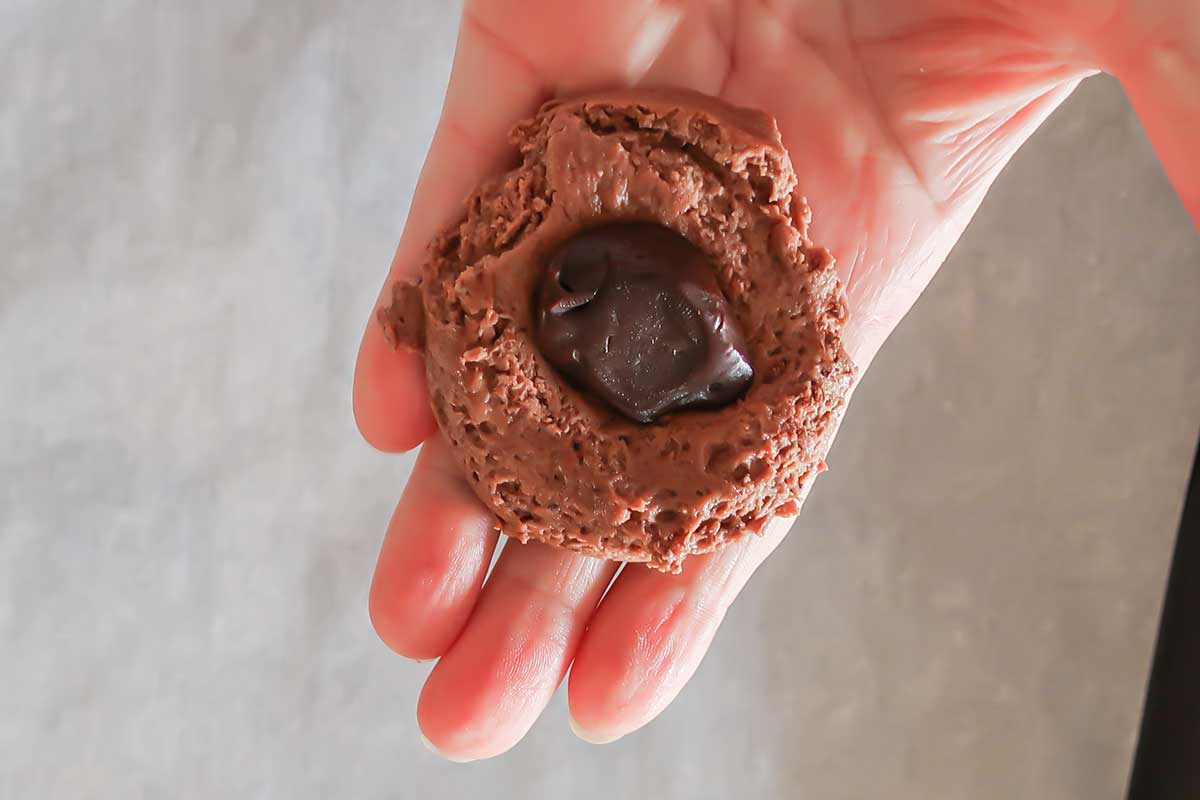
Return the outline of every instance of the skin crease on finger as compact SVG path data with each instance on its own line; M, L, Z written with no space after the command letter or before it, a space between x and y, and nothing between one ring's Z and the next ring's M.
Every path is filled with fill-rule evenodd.
M543 93L561 94L638 78L648 84L696 88L776 115L804 192L814 210L812 238L833 250L846 286L851 322L845 333L847 349L863 369L921 292L969 221L995 176L1025 139L1092 69L1073 42L1093 24L1089 8L1072 15L1078 0L908 3L784 1L582 4L569 14L557 3L522 4L518 15L513 0L468 3L443 121L416 194L392 276L412 270L426 239L456 214L457 198L498 169L494 147L512 122L530 113ZM449 758L486 757L510 748L534 721L573 658L569 695L574 727L588 740L609 740L644 725L668 705L695 671L728 606L751 574L782 539L790 520L773 523L770 534L688 562L681 575L665 575L631 564L599 601L608 579L603 570L578 570L561 627L526 625L529 604L554 603L544 589L563 568L511 547L521 582L465 580L447 558L447 581L461 583L462 620L415 636L447 654L422 694L419 717L426 737ZM364 435L379 447L412 446L429 433L423 383L408 366L397 369L367 331L355 381L355 411ZM385 544L371 597L412 579L396 546ZM433 523L443 544L488 517L478 505ZM392 523L399 530L429 522L421 507L440 502L431 484L414 490L409 510ZM380 626L399 639L418 623L382 608ZM488 97L495 87L506 95L469 123L467 97ZM468 154L459 170L454 157L470 141L478 158ZM1075 35L1051 25L1056 14L1071 21ZM623 28L616 16L640 21ZM599 37L580 50L592 31Z

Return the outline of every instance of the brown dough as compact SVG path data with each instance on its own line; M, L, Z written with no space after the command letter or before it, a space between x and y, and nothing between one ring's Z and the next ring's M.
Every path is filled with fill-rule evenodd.
M839 340L846 312L830 254L807 239L809 208L793 196L796 180L773 118L694 93L674 90L622 90L549 103L512 132L523 159L519 167L480 186L466 201L465 216L434 240L418 284L400 284L378 318L394 345L424 349L431 405L468 482L510 537L538 540L584 553L677 571L686 555L709 551L760 529L771 517L796 513L811 477L820 471L855 370ZM746 396L721 410L673 412L648 425L636 424L569 387L544 360L532 340L532 299L546 258L566 239L588 226L628 219L652 221L679 232L707 254L749 344L755 377Z

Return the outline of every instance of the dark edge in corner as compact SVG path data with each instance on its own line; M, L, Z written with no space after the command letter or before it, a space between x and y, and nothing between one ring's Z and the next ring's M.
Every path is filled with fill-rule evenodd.
M1200 797L1200 452L1198 448L1192 471L1176 542L1144 705L1139 737L1129 785L1128 800L1195 800Z

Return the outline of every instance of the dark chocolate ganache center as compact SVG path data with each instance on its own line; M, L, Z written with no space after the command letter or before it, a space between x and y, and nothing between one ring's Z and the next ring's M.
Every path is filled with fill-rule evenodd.
M660 225L622 221L586 230L567 240L550 258L540 280L535 301L536 342L545 358L576 388L603 401L634 421L648 424L667 412L688 409L715 409L731 403L743 394L754 378L745 339L716 280L713 266L704 253L682 236Z

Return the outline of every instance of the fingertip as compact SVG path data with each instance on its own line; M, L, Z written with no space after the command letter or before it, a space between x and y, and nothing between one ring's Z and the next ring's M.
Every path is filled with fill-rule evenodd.
M456 546L446 547L438 541L426 547L415 541L419 534L398 547L410 546L411 553L396 553L397 546L385 546L370 589L368 604L371 623L379 638L394 652L406 658L419 661L439 658L450 648L469 618L495 545L496 536L486 531L474 536L465 532ZM447 537L431 532L431 537L442 541Z
M441 650L438 646L413 638L412 629L404 620L404 616L396 613L395 604L390 601L377 572L369 590L368 611L372 626L377 636L388 648L401 657L420 663L441 656Z
M483 758L503 754L521 740L544 710L560 684L592 614L615 569L615 564L536 543L518 544L507 546L496 564L466 628L430 673L418 703L418 720L422 730L442 751L461 757Z
M461 632L474 607L498 538L490 517L466 484L455 476L448 451L439 437L424 445L409 482L389 524L369 592L368 605L371 623L382 641L397 654L416 660L436 658L444 654Z
M708 636L697 630L693 609L683 588L676 585L678 577L654 574L644 568L625 570L600 606L573 663L568 682L568 702L572 728L585 742L607 743L635 731L654 719L674 698L707 647Z
M419 353L391 347L373 320L364 334L357 359L353 383L353 411L356 425L363 438L373 447L383 452L396 453L408 451L429 438L437 429L436 420L429 406L423 358Z
M440 758L453 763L470 763L479 759L468 757L459 757L446 753L432 743L430 739L422 732L420 735L420 739L424 747L432 753Z
M598 745L609 744L623 737L624 733L607 734L594 731L580 724L573 711L569 711L568 716L568 720L569 726L572 732L576 737L589 744Z
M518 743L528 729L528 725L521 724L514 730L504 730L505 726L493 717L506 713L503 705L485 707L478 704L485 695L477 694L475 685L461 685L461 671L457 669L445 670L443 658L430 674L419 696L417 706L417 719L423 738L440 756L459 763L491 758L504 754ZM480 662L474 668L481 678L492 665Z
M791 520L779 519L768 525L762 536L746 538L719 551L689 558L680 574L661 574L644 567L627 567L606 594L574 659L568 682L568 702L574 731L587 741L611 741L647 725L666 709L688 682L706 654L727 610L754 570L784 537Z

